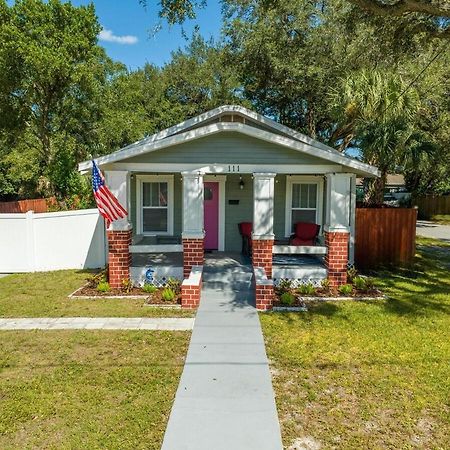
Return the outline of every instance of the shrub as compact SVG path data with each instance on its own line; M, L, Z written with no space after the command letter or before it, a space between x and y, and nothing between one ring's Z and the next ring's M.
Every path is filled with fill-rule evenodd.
M145 283L141 288L145 293L152 294L157 291L158 288L155 286L151 284Z
M313 284L309 283L305 284L303 284L299 286L298 291L300 294L305 295L313 295L316 293L316 289Z
M286 292L290 292L292 289L292 280L286 279L281 279L277 287L277 290L280 295Z
M365 287L367 291L371 291L376 289L375 282L373 278L371 278L367 277L366 279L365 277Z
M128 294L132 291L133 285L132 281L130 279L126 279L126 278L122 280L122 284L124 292Z
M284 305L288 306L292 306L295 302L295 296L290 292L284 292L280 297L280 302Z
M321 281L321 287L326 290L330 290L330 282L328 278L326 278Z
M174 300L176 295L174 291L170 288L164 288L161 294L161 297L163 301L172 301Z
M166 284L167 288L169 288L173 290L175 294L179 294L181 291L181 281L175 278L169 277Z
M108 281L107 280L107 274L106 270L103 270L95 274L90 275L86 278L87 284L88 282L88 287L92 288L96 288L99 283Z
M341 295L350 295L353 291L353 286L350 284L346 284L339 286L338 290Z
M350 282L351 282L358 276L358 272L355 267L350 267L347 271L347 277L349 281Z
M365 290L366 288L366 279L360 276L353 278L353 283L356 289L359 290Z
M110 291L110 287L109 283L105 281L102 281L98 283L96 287L97 291L102 292L106 292Z

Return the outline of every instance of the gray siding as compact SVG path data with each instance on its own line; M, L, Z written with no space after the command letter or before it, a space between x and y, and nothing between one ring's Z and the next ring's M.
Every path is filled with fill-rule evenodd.
M314 156L307 155L281 146L233 132L223 132L189 142L133 157L122 161L123 162L148 163L188 163L211 164L252 164L256 163L265 164L328 164L330 163Z
M243 222L253 222L253 180L251 174L243 174L242 177L245 184L244 189L240 190L239 183L240 180L239 175L228 175L225 184L225 250L240 252L242 243L238 228L238 223ZM239 200L239 205L230 205L228 200Z

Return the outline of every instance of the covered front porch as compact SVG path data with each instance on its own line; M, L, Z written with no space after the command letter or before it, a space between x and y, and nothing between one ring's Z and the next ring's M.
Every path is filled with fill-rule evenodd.
M328 276L331 283L337 285L344 281L348 263L352 261L352 236L355 199L355 175L347 173L295 174L264 172L242 173L224 173L225 168L206 173L204 169L165 174L124 171L106 171L108 185L122 203L128 205L129 219L113 223L110 233L126 231L129 235L129 275L137 285L149 281L161 286L170 278L189 279L192 268L205 265L205 253L217 258L240 254L243 248L243 239L239 230L239 223L251 223L251 257L242 256L253 267L263 268L262 275L274 285L285 279L293 280L294 284L310 283L317 285ZM292 245L291 236L298 221L318 224L319 233L311 245ZM337 246L332 246L336 236L343 238L337 240Z

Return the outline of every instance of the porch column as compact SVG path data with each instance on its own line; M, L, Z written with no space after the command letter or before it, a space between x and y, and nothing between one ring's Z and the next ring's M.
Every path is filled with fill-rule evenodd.
M183 249L183 275L185 279L189 277L193 266L203 266L204 260L204 211L203 198L204 194L203 177L203 173L182 172L183 182L183 229L182 233Z
M325 243L327 247L327 253L325 257L325 262L328 272L328 279L332 287L337 287L347 282L347 273L349 257L350 222L351 200L351 180L354 174L340 173L326 175L327 183L327 202L326 217L324 229Z
M273 223L274 199L274 179L277 174L271 173L254 173L254 196L253 219L252 246L252 263L254 267L264 267L267 278L272 278L272 253L274 240Z
M129 280L130 276L131 254L128 247L131 245L132 233L132 227L127 217L111 223L107 230L108 244L109 283L112 288L122 288L124 280ZM119 201L124 208L129 211L129 171L105 171L106 183L111 192Z

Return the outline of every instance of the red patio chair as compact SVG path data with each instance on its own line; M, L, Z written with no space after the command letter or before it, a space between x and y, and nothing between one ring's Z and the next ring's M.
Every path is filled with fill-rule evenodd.
M297 222L294 227L294 234L291 235L289 241L289 245L295 245L299 246L304 245L315 245L316 243L320 228L320 225L313 223L301 222Z
M242 237L242 253L247 256L251 256L252 242L252 222L242 222L238 224L239 231Z

